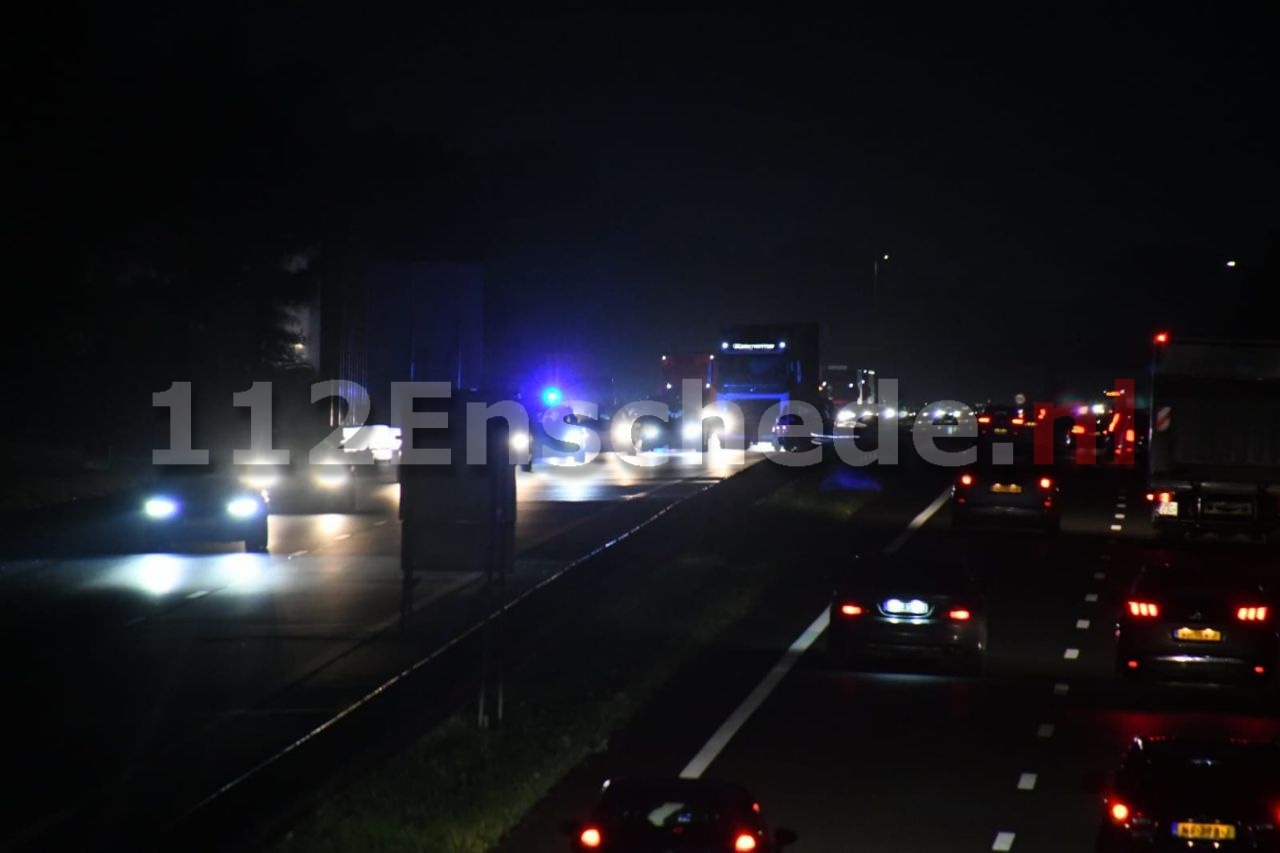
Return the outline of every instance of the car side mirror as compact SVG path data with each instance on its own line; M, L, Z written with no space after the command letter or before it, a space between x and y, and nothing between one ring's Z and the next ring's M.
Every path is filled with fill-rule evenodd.
M561 821L558 827L560 834L572 838L577 838L583 827L583 821L570 819Z
M775 843L777 847L782 848L794 844L798 841L798 835L794 830L783 827L778 827L775 832Z

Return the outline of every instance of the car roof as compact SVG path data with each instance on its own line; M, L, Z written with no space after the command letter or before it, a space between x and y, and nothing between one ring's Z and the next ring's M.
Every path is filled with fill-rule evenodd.
M740 798L751 799L750 794L741 785L713 779L694 779L678 777L643 776L629 776L608 780L604 785L603 792L617 796L633 796L646 797L656 795L686 797L721 798Z
M1190 769L1218 767L1229 769L1242 767L1273 768L1280 772L1280 744L1270 741L1179 736L1150 736L1134 738L1125 762L1127 768L1157 769L1165 772L1181 768Z
M1133 588L1134 592L1161 593L1195 592L1206 590L1228 593L1250 593L1263 592L1268 590L1256 571L1247 566L1233 565L1209 558L1201 559L1183 555L1164 562L1144 566L1134 581Z
M971 571L962 563L954 560L881 557L865 561L856 560L846 567L842 575L840 585L842 589L886 589L891 588L905 592L970 592L976 588L976 581Z

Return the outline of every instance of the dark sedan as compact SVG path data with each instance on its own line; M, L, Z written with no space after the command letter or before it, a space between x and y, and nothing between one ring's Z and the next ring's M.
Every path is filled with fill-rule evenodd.
M561 827L571 840L571 849L578 853L586 851L609 851L617 853L775 853L796 840L795 832L780 828L770 835L759 803L741 786L712 780L677 778L629 778L606 782L599 801L585 820L567 822Z
M1136 851L1230 850L1280 851L1280 748L1274 743L1190 738L1142 737L1133 740L1104 798L1104 815L1095 846L1098 853L1130 853Z
M954 480L952 488L952 517L954 526L965 526L979 519L1024 521L1039 524L1046 532L1056 533L1060 528L1060 485L1054 469L1023 462L1011 464L981 464L961 470Z
M159 476L140 506L145 540L151 550L167 550L180 544L218 542L243 542L246 551L266 552L268 545L267 501L263 494L242 485L236 477L217 474L182 474Z
M1118 619L1117 630L1117 667L1121 673L1136 677L1149 675L1174 679L1184 678L1266 680L1272 678L1277 656L1277 635L1274 598L1255 575L1243 569L1233 570L1216 562L1206 563L1190 555L1183 555L1174 560L1144 568L1133 583Z
M831 605L827 647L836 666L848 667L870 659L920 658L938 660L980 672L988 645L986 606L974 577L964 567L948 562L923 562L883 557L865 568L855 567L836 589Z

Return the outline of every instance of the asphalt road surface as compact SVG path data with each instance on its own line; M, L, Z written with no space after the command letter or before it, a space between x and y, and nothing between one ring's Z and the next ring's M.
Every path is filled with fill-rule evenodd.
M155 810L156 819L199 798L334 714L430 647L464 627L480 605L477 574L432 572L406 592L400 571L396 483L362 481L355 514L272 515L268 555L241 553L239 545L213 545L182 553L135 553L128 531L135 501L107 503L9 528L0 565L0 625L7 647L6 768L11 779L22 779L3 805L3 849L42 849L42 838L77 816L86 803L107 817ZM608 454L584 468L518 474L517 565L507 592L512 595L661 510L741 469L722 459L695 466L690 459L637 467ZM142 793L163 789L164 801L139 802Z
M863 484L879 494L847 524L796 550L796 571L758 613L681 676L596 758L577 770L509 837L503 851L536 853L571 849L557 829L562 820L584 816L606 777L629 774L699 775L740 781L757 795L771 824L790 827L800 834L793 851L896 853L1007 850L1052 853L1091 851L1100 821L1106 774L1134 735L1181 732L1271 738L1280 730L1275 692L1204 686L1131 686L1114 675L1113 629L1128 584L1142 560L1159 556L1137 472L1085 468L1067 477L1062 533L1056 537L1006 526L951 529L943 473L908 465L896 471L866 469ZM974 679L901 663L855 674L833 670L822 638L833 570L859 554L889 550L901 555L964 561L977 573L990 606L990 654L986 674ZM1258 558L1256 546L1209 543L1227 572L1234 561Z

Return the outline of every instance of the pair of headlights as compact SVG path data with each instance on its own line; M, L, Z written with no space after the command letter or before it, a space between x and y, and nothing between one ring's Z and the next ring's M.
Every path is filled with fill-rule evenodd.
M164 520L177 516L181 510L181 505L177 500L167 497L154 497L147 500L144 505L144 512L150 518L157 520ZM225 509L227 514L235 518L250 518L261 513L264 509L264 504L258 499L246 496L231 499L226 505Z

